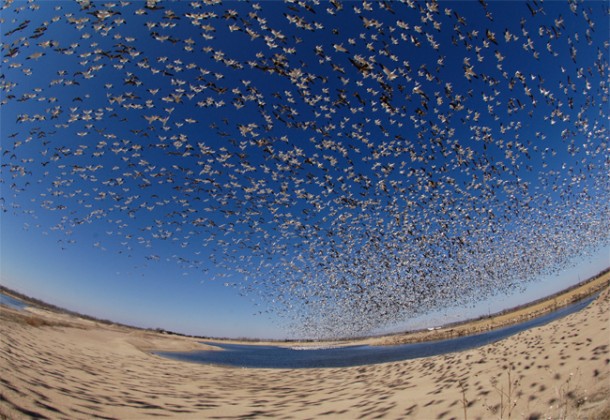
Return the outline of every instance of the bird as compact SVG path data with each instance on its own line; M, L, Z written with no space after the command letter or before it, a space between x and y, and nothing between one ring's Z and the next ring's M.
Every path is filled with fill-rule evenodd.
M510 293L516 283L533 281L541 273L560 269L585 250L608 243L605 212L609 194L600 180L605 178L605 118L607 39L603 37L604 15L573 4L479 2L481 7L455 3L441 11L438 3L363 4L284 2L272 12L264 4L244 3L221 9L197 2L164 4L152 0L143 4L111 3L67 11L42 3L37 14L15 1L4 8L2 123L9 134L2 146L2 208L56 221L42 229L81 232L93 225L107 236L93 245L135 260L140 248L143 263L172 263L199 275L235 276L227 285L264 302L302 335L331 338L364 335L420 314L435 312L451 304L473 304L496 293ZM53 37L58 31L75 40L68 45Z

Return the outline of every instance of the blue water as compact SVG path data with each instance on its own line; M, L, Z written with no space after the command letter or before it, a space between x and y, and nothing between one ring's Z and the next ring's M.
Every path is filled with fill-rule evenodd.
M221 351L170 352L156 352L155 354L177 360L190 362L252 368L318 368L345 367L399 361L462 351L492 343L533 327L540 326L578 311L590 304L598 296L595 295L553 312L522 323L479 334L438 341L388 346L379 346L357 345L352 346L306 350L299 350L285 347L215 343L209 342L203 343L222 348Z
M28 305L24 302L20 300L14 298L10 296L4 294L0 292L0 304L13 308L13 309L22 310Z

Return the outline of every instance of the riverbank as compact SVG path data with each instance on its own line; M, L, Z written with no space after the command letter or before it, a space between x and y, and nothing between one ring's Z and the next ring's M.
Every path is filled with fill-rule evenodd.
M610 293L607 287L592 304L579 312L489 345L456 353L397 362L346 368L311 369L243 369L178 362L153 355L150 350L187 350L201 347L197 339L103 324L41 309L18 311L3 308L0 312L0 369L0 418L16 419L32 417L53 418L148 418L164 416L171 418L234 418L238 417L331 418L486 418L574 418L605 419L609 416L610 350Z
M577 285L545 298L518 307L505 310L485 317L457 322L434 329L428 329L404 332L386 335L351 339L312 341L286 340L211 339L206 338L205 341L234 344L263 345L268 345L292 347L296 346L305 348L328 347L336 347L356 345L370 345L375 346L394 345L443 340L477 334L521 323L539 317L593 295L610 286L610 269L606 269L597 275Z
M519 307L506 310L487 317L446 325L439 329L402 333L367 339L366 342L372 345L390 345L441 340L464 336L471 335L516 324L544 315L578 301L599 292L610 285L610 271L605 271L580 285L558 293L546 298Z
M39 316L61 322L78 320L88 325L107 326L115 328L125 328L141 332L137 335L152 337L161 332L163 337L167 336L187 338L186 342L189 349L179 348L178 351L186 351L196 349L199 341L237 344L311 347L336 347L352 345L393 345L442 340L480 333L524 322L556 310L593 295L599 292L610 285L610 267L597 275L577 285L548 297L527 304L475 319L465 320L431 329L424 329L377 336L331 340L294 340L240 339L191 336L160 330L142 329L95 318L69 311L17 293L0 285L0 292L28 305L27 311L34 317ZM162 348L141 344L146 350L171 351L175 349Z

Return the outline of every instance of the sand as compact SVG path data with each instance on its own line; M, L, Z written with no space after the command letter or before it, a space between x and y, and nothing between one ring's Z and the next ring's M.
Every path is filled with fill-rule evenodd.
M380 418L451 419L529 418L610 419L610 291L607 287L597 300L583 310L543 326L531 329L490 345L457 353L392 363L346 368L292 370L282 369L248 369L195 364L170 360L150 354L151 350L190 350L203 347L193 339L103 324L38 309L33 313L2 308L0 323L0 417L14 419L31 417L76 419L81 418L232 418L255 417L293 418Z

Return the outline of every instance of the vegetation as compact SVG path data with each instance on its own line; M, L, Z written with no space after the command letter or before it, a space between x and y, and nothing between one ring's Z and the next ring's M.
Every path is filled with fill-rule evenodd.
M330 341L335 342L350 341L371 338L366 336L346 339L323 340L305 339L294 340L288 339L279 340L271 339L231 338L223 337L213 337L185 334L168 330L161 328L141 328L108 320L109 319L103 319L69 310L20 293L1 285L0 286L0 292L12 296L32 305L47 310L58 313L66 314L106 325L151 331L159 333L205 340L235 340L254 343L263 341L274 342L321 342ZM489 315L465 321L461 321L445 325L442 331L446 334L447 330L466 323L482 320L504 315L533 306L545 301L553 299L557 302L557 298L578 288L586 285L596 280L610 272L610 267L592 277L575 285L547 297L539 299L529 303ZM610 280L601 284L597 287L584 293L574 295L571 300L562 302L562 306L568 305L584 298L598 292L610 284ZM426 329L420 329L407 332L406 333L413 334L426 331ZM389 334L386 336L397 336L405 334L405 331L400 333ZM456 336L467 334L472 332L463 331L454 335ZM557 308L557 303L551 308L549 308L547 312ZM41 322L41 321L30 321L35 324Z

